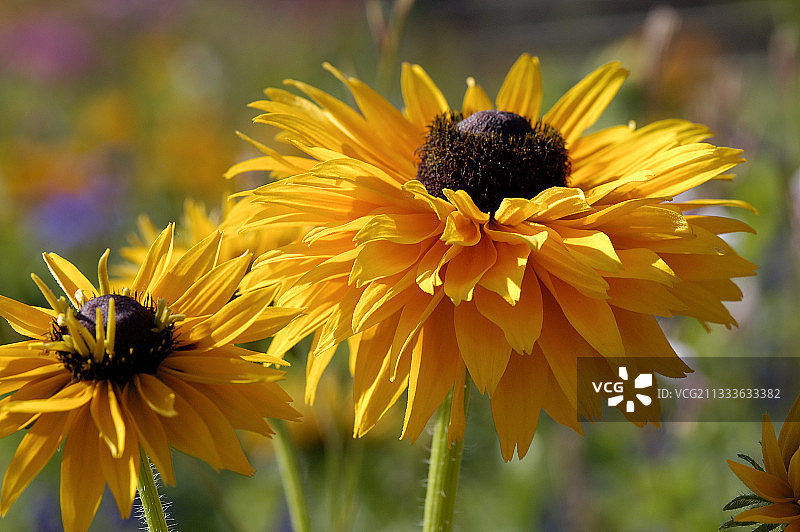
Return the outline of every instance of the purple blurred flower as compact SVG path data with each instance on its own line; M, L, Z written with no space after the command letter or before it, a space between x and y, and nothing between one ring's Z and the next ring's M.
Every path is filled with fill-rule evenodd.
M13 72L42 81L55 81L79 76L91 68L95 60L90 33L79 24L62 15L54 14L45 14L18 20L0 29L0 62Z

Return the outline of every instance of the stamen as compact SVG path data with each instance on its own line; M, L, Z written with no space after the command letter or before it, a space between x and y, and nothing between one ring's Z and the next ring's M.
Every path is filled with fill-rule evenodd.
M81 325L75 317L72 309L68 309L65 318L65 323L73 344L74 350L84 358L89 358L93 350L91 350L83 335L83 330L88 337L89 334L87 330Z
M177 322L185 319L185 314L172 314L165 301L164 298L159 298L155 312L155 326L153 330L155 332L161 332L167 327L173 325Z
M49 288L35 273L31 273L31 277L53 310L60 314L62 314L66 312L68 306L64 297L57 298L53 292Z
M110 294L110 283L108 274L107 263L108 257L110 253L110 249L107 248L106 250L100 258L98 262L98 276L100 295L106 295Z

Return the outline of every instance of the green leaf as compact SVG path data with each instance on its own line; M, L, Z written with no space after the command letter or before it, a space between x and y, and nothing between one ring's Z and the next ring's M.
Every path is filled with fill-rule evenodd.
M718 530L722 530L731 528L735 528L760 524L756 522L738 522L733 520L733 518L731 518L719 526Z
M742 459L747 461L748 462L756 469L760 471L764 471L763 467L756 461L752 458L747 455L742 453L738 453L737 456Z
M753 505L770 502L755 494L744 494L736 497L729 502L724 506L723 510L734 510Z
M779 526L781 525L777 523L765 523L753 530L752 532L768 532L773 530Z

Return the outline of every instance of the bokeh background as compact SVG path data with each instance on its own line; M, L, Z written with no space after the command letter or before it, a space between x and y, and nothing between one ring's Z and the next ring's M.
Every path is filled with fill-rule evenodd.
M738 251L761 266L757 277L740 280L745 300L730 306L740 328L714 327L710 335L690 319L664 321L673 343L686 356L762 356L768 374L770 356L798 356L800 170L800 3L792 0L678 0L659 2L632 0L495 0L391 2L351 0L75 0L71 2L4 0L0 4L0 293L33 304L44 304L28 273L46 277L41 251L58 251L90 273L106 246L115 253L126 244L140 214L147 213L157 226L180 218L186 198L199 202L214 216L226 194L265 182L264 175L247 175L228 182L221 176L231 164L255 155L235 130L267 142L271 133L250 123L255 113L245 105L288 77L304 80L348 101L345 91L319 66L325 60L375 86L399 106L399 60L422 64L455 107L460 104L467 76L474 76L493 96L512 62L524 51L541 57L546 107L594 67L618 58L632 73L598 126L679 116L706 124L716 132L713 142L744 149L748 162L738 168L736 180L705 185L700 196L738 198L750 202L761 213L735 212L759 233L734 237ZM760 458L759 423L665 423L660 429L617 423L586 424L584 437L543 418L527 458L506 464L501 458L486 398L472 394L455 528L464 531L712 531L730 516L721 507L744 488L724 463L741 451ZM399 410L362 441L350 439L351 403L347 371L332 369L307 420L294 429L316 530L411 530L421 522L428 435L413 445L397 440L402 418ZM178 485L163 490L170 515L183 531L290 531L271 443L241 436L257 471L252 479L214 470L190 457L175 455ZM58 460L53 460L0 522L2 531L61 531L58 501ZM141 530L138 519L121 522L108 492L91 530ZM5 470L21 435L0 439L0 472ZM301 403L303 362L299 359L286 386ZM6 323L0 324L0 342L16 339Z

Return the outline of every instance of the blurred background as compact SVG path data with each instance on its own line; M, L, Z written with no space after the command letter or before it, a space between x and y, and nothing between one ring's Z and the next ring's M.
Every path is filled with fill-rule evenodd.
M350 102L343 88L319 66L324 60L376 87L399 106L399 60L421 63L455 107L460 105L467 76L474 76L493 97L510 65L524 51L541 57L545 109L586 74L606 61L620 59L632 74L598 126L679 117L704 123L717 133L712 142L744 149L748 162L736 169L736 180L705 185L698 196L744 199L756 207L760 215L741 210L731 214L751 224L759 233L731 238L742 255L761 266L757 277L739 280L745 300L730 306L740 328L714 327L710 335L690 319L663 322L678 352L688 356L763 356L768 374L770 356L796 356L799 344L800 102L800 3L793 1L489 0L393 2L353 0L76 0L69 2L6 0L0 3L0 293L33 304L44 304L28 273L48 276L40 252L57 251L90 273L106 246L117 256L145 212L157 227L181 218L186 197L192 199L214 216L226 194L264 183L263 174L226 181L221 176L230 165L255 154L235 131L266 141L271 133L250 123L256 113L245 106L288 77L303 80ZM721 507L744 488L724 463L741 451L760 458L759 423L665 423L660 429L617 423L585 424L582 437L543 417L528 456L522 461L502 462L486 398L472 394L455 527L464 531L713 531L731 515ZM421 523L428 436L413 445L398 440L403 415L397 410L364 440L351 440L352 402L346 371L331 370L305 423L294 428L316 530L410 530ZM175 454L177 486L164 489L169 514L183 531L290 531L271 443L241 436L257 472L253 479L214 470L192 458ZM58 501L58 460L53 460L0 522L2 531L61 531ZM142 530L138 519L121 522L108 491L91 530ZM0 470L4 471L22 435L0 439ZM302 359L285 385L298 402L302 402ZM3 344L16 338L4 321L0 333Z

